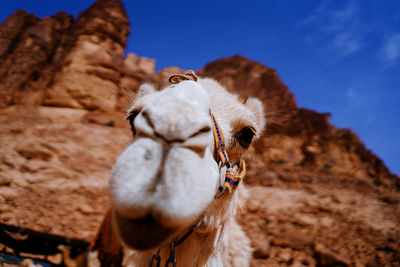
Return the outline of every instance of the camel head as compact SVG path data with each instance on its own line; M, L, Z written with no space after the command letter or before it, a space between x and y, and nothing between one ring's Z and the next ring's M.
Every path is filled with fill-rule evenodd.
M264 120L262 104L259 100L251 98L242 104L237 96L228 92L216 81L209 79L195 79L198 81L186 80L157 91L149 83L141 86L127 115L134 135L134 140L120 156L113 168L110 180L110 191L114 223L120 238L125 245L136 250L145 250L162 246L187 230L206 216L211 216L210 206L223 203L223 199L214 199L220 184L218 162L217 164L210 109L219 123L225 139L225 145L230 157L229 163L233 165L238 164L248 149L255 133L259 134L264 127ZM235 190L226 194L235 194Z

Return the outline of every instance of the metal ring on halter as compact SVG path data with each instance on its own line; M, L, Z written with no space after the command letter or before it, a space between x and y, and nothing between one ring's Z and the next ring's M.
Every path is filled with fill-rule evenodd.
M224 185L226 174L227 169L227 165L226 164L222 166L222 161L219 161L218 167L219 173L219 186L218 190L221 192L215 195L215 199L216 199L220 197L225 193L226 189L226 188Z
M177 261L175 257L175 248L177 241L176 239L175 241L171 242L170 247L170 255L165 264L165 267L168 267L170 262L171 264L172 262L172 266L175 267L176 267Z
M215 195L215 199L217 199L221 197L225 192L226 191L226 187L222 186L220 186L219 189L221 192Z
M227 166L228 165L226 165L222 166L219 170L219 178L220 186L223 186L225 181L227 169L228 169Z
M160 253L160 249L158 249L157 254L153 255L151 259L150 264L150 265L148 266L153 267L153 263L155 260L156 264L156 267L160 267L161 261Z

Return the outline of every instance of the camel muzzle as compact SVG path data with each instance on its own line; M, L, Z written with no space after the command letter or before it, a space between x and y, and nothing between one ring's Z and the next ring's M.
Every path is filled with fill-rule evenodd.
M162 225L150 215L144 217L139 219L130 219L120 215L114 211L114 222L117 229L118 234L121 240L128 246L134 249L139 250L145 250L154 248L158 247L168 241L173 237L177 230L178 229L169 228Z

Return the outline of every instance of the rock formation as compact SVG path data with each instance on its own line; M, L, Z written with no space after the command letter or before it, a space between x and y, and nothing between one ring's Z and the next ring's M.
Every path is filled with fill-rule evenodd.
M40 20L33 15L21 10L19 10L7 18L0 28L0 49L1 53L0 70L0 105L3 107L11 104L31 102L40 103L43 90L51 80L48 74L52 74L54 65L58 63L54 59L55 53L60 44L60 40L70 26L73 18L61 12L54 16L45 18ZM48 63L53 61L53 65Z
M110 111L114 110L117 105L117 98L119 90L120 74L119 69L123 64L123 55L127 36L129 32L129 23L126 15L121 3L114 1L98 1L89 9L81 13L77 21L73 23L69 32L66 32L65 42L72 45L61 58L62 58L61 68L53 78L52 82L47 88L43 103L47 105L91 109L100 109ZM60 49L60 54L64 49Z
M123 57L127 36L129 32L129 23L121 2L117 1L99 1L87 10L81 13L75 22L72 17L62 12L50 17L39 19L33 15L20 10L8 17L0 28L0 51L2 60L0 67L0 78L1 106L16 104L42 104L50 106L68 107L91 110L98 109L106 111L112 111L116 109L121 91L120 83L123 76L130 75L122 70L125 66L129 72L129 63L124 63ZM143 72L154 72L154 67L145 66ZM142 68L144 59L135 63ZM131 62L131 57L127 57L127 62Z
M130 54L124 59L124 51L129 28L127 16L121 2L113 0L99 0L75 19L63 12L41 19L22 10L10 15L0 26L0 190L0 222L82 239L90 240L101 220L107 204L107 180L110 169L116 158L131 140L128 123L123 120L123 111L127 98L125 91L135 92L142 82L151 82L159 88L166 85L168 76L182 71L174 66L155 74L155 61ZM381 160L364 146L355 133L347 129L339 129L329 123L329 115L298 107L294 96L281 81L276 71L239 55L210 62L197 74L213 77L245 98L254 95L263 100L268 114L268 125L265 136L255 146L253 162L246 178L251 197L239 219L252 239L254 250L253 266L399 266L400 258L400 178L389 171Z

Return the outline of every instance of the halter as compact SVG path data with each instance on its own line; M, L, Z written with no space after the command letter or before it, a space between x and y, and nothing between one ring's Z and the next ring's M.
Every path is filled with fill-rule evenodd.
M224 137L218 122L210 109L209 114L211 118L213 126L213 134L216 152L215 157L219 167L220 186L215 196L216 199L222 196L228 188L229 193L236 189L240 182L244 177L246 173L246 167L245 163L242 159L239 165L230 165L229 158L226 149ZM200 225L201 221L199 221L196 225L192 226L188 232L179 240L176 238L170 245L170 255L165 263L165 267L168 267L170 263L174 267L175 267L177 262L175 256L175 248L182 243L193 233L194 229ZM193 70L189 70L184 74L180 74L172 75L169 79L169 83L176 84L186 80L191 80L197 82L198 78ZM155 263L157 267L161 265L160 249L158 249L157 253L152 256L149 267L152 267Z
M223 135L218 122L215 117L211 110L209 113L213 123L213 131L214 141L216 149L216 158L219 163L219 173L221 185L219 188L220 193L216 194L215 198L220 198L225 192L227 188L230 193L236 188L245 175L246 171L246 166L243 160L240 161L240 165L231 167L229 162L229 158L227 153Z
M239 166L231 166L227 152L223 135L221 128L213 113L212 113L210 109L209 114L211 118L213 127L213 133L216 152L216 160L218 164L219 168L220 185L218 189L219 191L215 196L215 198L220 198L225 192L227 188L230 193L231 192L236 189L241 180L243 179L246 173L246 167L245 162L241 159ZM189 70L182 74L178 74L170 76L169 82L173 84L177 84L183 81L187 80L191 80L197 82L198 78L193 70Z

